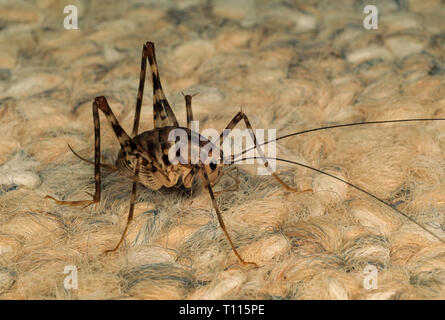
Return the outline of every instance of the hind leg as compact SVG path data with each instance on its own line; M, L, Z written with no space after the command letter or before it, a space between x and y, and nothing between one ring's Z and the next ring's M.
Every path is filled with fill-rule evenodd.
M76 206L83 206L87 207L93 204L96 204L100 202L101 191L100 160L100 125L97 104L96 99L93 103L92 107L94 122L95 146L95 162L94 160L95 169L94 173L95 179L95 191L94 195L90 194L93 198L90 200L85 200L65 201L59 200L49 195L45 196L46 199L50 199L54 200L57 204L61 205Z
M178 127L179 125L175 115L169 104L165 95L163 91L161 83L156 59L154 43L148 41L145 45L146 54L150 65L152 77L153 89L153 113L154 127L159 128L167 126L173 126Z
M143 44L141 64L140 77L137 99L135 113L133 128L132 133L132 137L135 137L137 135L140 118L141 109L145 84L146 70L146 64L148 57L147 48L147 44Z
M136 136L138 132L143 95L145 85L145 81L147 64L147 59L149 62L152 76L153 88L153 106L154 128L161 127L170 125L175 126L179 126L175 116L164 94L161 83L157 64L156 60L154 44L149 41L143 45L142 52L140 77L134 121L132 133L132 137Z
M88 206L95 203L99 203L101 192L101 182L100 169L101 165L100 160L100 125L98 109L99 109L103 112L110 123L121 146L122 150L124 150L127 155L135 155L137 152L137 147L134 142L120 125L109 106L105 97L101 96L102 97L96 97L92 105L93 116L94 120L95 146L95 159L94 163L95 167L95 194L90 196L94 198L90 200L64 201L58 200L53 197L48 195L45 198L53 199L58 205L81 206Z

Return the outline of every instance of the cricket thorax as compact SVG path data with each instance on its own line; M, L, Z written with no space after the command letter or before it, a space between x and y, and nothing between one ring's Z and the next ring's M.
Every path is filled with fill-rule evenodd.
M196 173L193 169L195 165L202 165L201 160L194 164L192 154L199 155L200 149L211 142L197 133L194 133L188 128L174 127L162 127L143 132L134 138L134 142L139 146L138 150L134 153L129 153L122 149L118 153L116 165L120 172L126 176L132 177L139 157L140 159L140 165L138 177L138 181L150 189L157 190L163 187L170 187L182 183L186 188L190 188ZM171 130L181 130L186 135L187 151L187 158L182 157L178 149L174 157L181 162L174 164L169 161L169 152L177 141L169 141L169 135L173 134ZM222 164L217 166L208 164L206 170L212 185L216 183L222 174ZM192 143L191 139L193 133L198 143Z

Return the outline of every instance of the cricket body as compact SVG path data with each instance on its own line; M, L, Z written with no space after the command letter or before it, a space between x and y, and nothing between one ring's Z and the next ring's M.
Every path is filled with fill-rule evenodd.
M255 262L246 262L238 252L228 232L217 204L213 187L220 179L224 173L224 167L249 158L235 159L255 148L259 156L255 159L261 159L263 164L275 180L279 182L286 191L295 192L305 192L310 190L299 191L283 182L270 167L261 147L271 141L259 144L247 116L241 111L236 114L228 124L216 143L210 141L198 133L191 130L191 124L193 117L191 102L193 96L185 95L187 119L187 127L180 127L175 115L166 98L162 88L157 65L154 45L151 41L143 45L140 77L133 128L131 136L122 128L112 111L105 97L96 97L92 105L94 122L95 148L94 164L95 172L95 192L91 200L62 201L48 195L45 197L52 199L59 205L79 206L87 206L99 203L101 195L101 167L110 170L116 170L133 179L133 185L130 200L130 206L126 226L116 246L104 253L114 252L119 248L125 237L129 225L133 218L134 207L136 200L136 191L138 182L151 190L157 190L163 187L171 188L181 182L185 188L191 188L194 180L199 177L203 181L203 185L208 191L220 225L234 253L241 264L257 266ZM121 147L115 165L100 163L100 134L99 109L103 112L112 127ZM254 144L252 148L244 150L240 155L223 155L220 151L225 138L224 131L231 130L242 120L245 124ZM153 87L153 117L154 129L138 134L138 130L146 73L147 59L150 65ZM371 197L389 207L445 244L445 241L393 205L362 188L333 175L301 163L285 159L275 158L274 160L290 163L323 174L340 181ZM315 128L285 135L272 140L276 141L290 137L320 130L340 128L361 125L370 125L403 122L432 121L444 121L444 118L422 118L420 119L407 119L374 121L344 124ZM175 144L176 131L185 135L187 154L186 158L174 148ZM82 160L90 163L94 163L80 156L68 145L71 151ZM203 157L199 149L203 148L210 151ZM191 155L197 152L199 153L198 161ZM228 189L233 190L237 189L238 182Z
M92 200L64 201L58 200L49 195L45 198L51 198L59 205L86 206L100 202L101 186L101 167L114 170L119 170L122 174L133 178L133 186L131 196L129 213L126 226L118 243L114 248L105 252L112 252L118 249L125 237L129 224L132 220L136 195L136 189L138 182L151 190L157 190L163 187L171 188L181 182L185 188L191 188L194 180L198 177L202 179L203 185L208 191L220 225L231 247L241 264L257 265L253 262L246 262L239 254L228 233L217 204L213 187L222 177L224 167L233 163L226 163L216 160L222 160L223 156L219 151L225 137L222 132L217 146L198 133L191 130L191 124L193 117L191 102L193 96L185 95L187 118L187 127L180 127L175 115L166 98L162 88L157 65L154 45L151 41L143 45L140 78L133 129L131 136L122 128L112 111L105 97L96 97L92 105L95 139L95 193ZM102 111L111 125L121 147L114 166L100 163L100 126L98 109ZM154 129L138 134L138 130L146 73L146 65L147 59L150 65L153 87L153 105ZM226 130L230 130L240 122L244 121L263 161L264 165L278 182L289 191L298 192L297 190L287 185L271 170L252 129L251 125L246 115L240 110L227 125ZM176 142L170 138L178 131L186 134L189 155L198 152L199 160L192 163L193 157L184 157L178 154L180 160L189 159L172 163L171 158L171 151ZM206 157L202 157L200 151L191 149L204 147L210 151ZM71 151L83 161L92 162L81 157L70 147ZM197 138L198 144L191 143L193 137Z

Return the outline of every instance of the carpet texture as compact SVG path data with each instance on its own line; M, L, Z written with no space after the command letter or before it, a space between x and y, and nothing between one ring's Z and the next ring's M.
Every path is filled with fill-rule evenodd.
M186 117L183 93L193 94L193 112L201 127L222 130L242 107L254 128L277 130L277 136L316 127L354 122L412 118L445 117L445 29L443 21L445 6L441 0L378 1L378 30L368 30L363 27L365 1L252 1L217 0L155 1L0 1L0 214L0 299L445 299L445 245L389 207L335 179L295 165L276 162L280 178L300 190L312 188L313 192L288 193L270 176L256 174L257 165L238 164L239 191L223 193L217 200L231 237L244 259L258 263L258 268L240 266L218 224L208 193L199 189L192 197L182 190L151 191L139 184L134 219L121 249L105 256L101 253L117 244L126 222L132 181L117 173L102 172L102 198L99 205L86 208L60 206L45 198L47 194L63 200L84 200L94 189L94 167L76 158L67 147L68 142L78 153L92 161L94 152L92 102L96 96L106 96L114 113L127 132L131 131L139 79L142 44L154 41L163 88L181 125L185 125ZM437 121L358 126L313 132L277 141L277 156L318 168L356 185L387 201L445 240L445 123ZM108 122L100 113L103 161L114 162L120 146ZM153 128L151 77L147 78L139 132ZM78 30L64 29L64 7L71 4L77 7ZM67 276L74 276L70 268L77 269L77 289L64 286ZM232 183L227 175L214 189L220 190Z

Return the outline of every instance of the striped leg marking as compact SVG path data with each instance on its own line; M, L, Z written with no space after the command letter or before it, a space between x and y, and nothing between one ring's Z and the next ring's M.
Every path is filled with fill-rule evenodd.
M286 184L277 174L272 171L266 158L258 142L253 129L247 116L240 110L234 117L227 126L225 130L231 130L242 120L244 120L246 126L249 132L257 150L260 155L259 158L263 159L263 164L268 171L287 191L294 192L312 192L312 189L308 189L300 191ZM222 146L225 137L223 131L220 136L220 145Z
M154 127L157 128L168 126L172 126L179 127L179 125L175 115L169 104L163 91L158 70L155 53L155 48L153 42L147 42L145 46L152 73L153 91L153 105Z
M143 45L142 54L141 64L140 77L137 98L135 113L133 128L132 133L132 137L135 137L137 135L140 118L141 109L145 84L146 70L146 62L148 58L146 44Z
M246 262L240 255L236 249L228 233L220 211L217 205L217 204L214 193L211 186L209 178L204 167L202 167L199 171L203 182L205 187L208 189L212 202L214 209L215 209L220 226L224 233L233 251L241 263L241 264L246 265L253 265L254 267L258 267L257 263L251 262Z
M139 173L140 168L141 158L139 158L137 162L134 170L133 183L132 191L130 201L130 205L129 212L126 225L124 230L118 243L113 249L107 250L103 254L114 252L119 248L125 237L130 223L132 221L134 212L134 207L136 200L137 181L137 177Z
M100 159L100 124L98 112L97 99L99 98L96 98L92 105L93 116L94 120L95 149L95 159L94 163L95 169L95 191L94 195L87 193L92 196L92 200L63 201L54 198L54 197L48 195L44 198L53 200L59 205L78 206L82 206L87 207L93 204L97 205L100 201L101 193L101 185L100 166L101 168Z
M122 149L128 154L135 154L137 149L136 145L132 139L125 131L120 125L117 119L111 109L105 97L101 96L95 98L93 105L93 109L95 108L97 114L97 109L100 109L104 114L111 125L114 132L120 144ZM97 122L99 122L98 115L97 117Z

